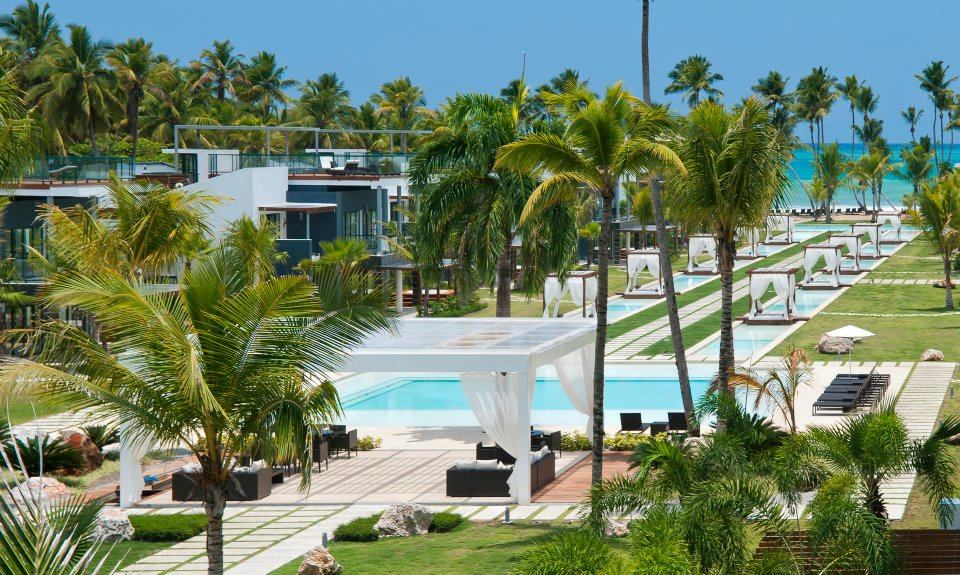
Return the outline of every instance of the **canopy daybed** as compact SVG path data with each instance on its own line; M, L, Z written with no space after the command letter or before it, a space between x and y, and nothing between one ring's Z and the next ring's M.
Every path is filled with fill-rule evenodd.
M902 214L898 211L881 211L877 213L877 221L881 226L889 222L893 230L881 231L880 244L897 244L903 242L901 231L902 223Z
M717 248L716 240L713 235L701 234L696 234L688 236L688 264L686 272L689 275L713 275L718 273ZM702 264L697 264L696 258L704 254L710 256L710 260Z
M840 272L842 247L838 245L822 244L813 244L804 247L804 276L800 286L804 289L838 289L840 285ZM814 275L816 266L822 257L826 266L820 277L827 281L815 281Z
M628 250L627 255L627 284L623 296L625 298L658 298L664 296L664 280L660 262L660 249L644 249L642 250ZM644 285L639 284L639 274L646 268L655 280Z
M765 229L766 233L765 244L778 245L791 244L795 242L794 235L794 221L793 216L789 214L779 215L772 214L767 216ZM776 234L782 232L782 235L777 236Z
M847 258L851 259L853 263L853 267L844 269L841 265L841 274L860 274L863 270L861 265L862 245L862 238L860 235L839 233L830 235L827 244L842 246L846 246L848 250Z
M875 253L869 255L862 253L860 259L879 259L881 255L880 243L882 223L871 223L864 222L860 223L855 223L851 224L851 233L859 236L868 235L869 241L862 244L862 250L868 245L873 245Z
M737 249L736 259L741 260L749 260L756 259L760 257L759 247L761 232L758 228L746 228L738 231L737 235L738 239L745 242L746 245Z
M744 322L750 324L788 324L801 319L795 313L796 273L800 268L760 268L748 271L750 304L749 310ZM770 312L764 309L762 298L768 288L772 284L776 294L774 302L783 302L784 306L783 311Z
M559 314L559 308L564 296L569 294L571 301L580 307L582 317L588 317L586 304L590 304L590 310L589 317L594 317L598 290L598 280L596 272L590 271L572 271L567 273L563 281L557 273L548 274L544 281L543 296L543 303L544 307L543 318L557 318Z

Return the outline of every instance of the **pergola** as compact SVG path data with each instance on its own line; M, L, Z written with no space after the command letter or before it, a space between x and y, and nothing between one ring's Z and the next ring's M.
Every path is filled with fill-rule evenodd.
M564 295L570 294L571 301L581 306L582 317L587 317L586 307L587 303L591 304L590 318L595 315L596 302L598 290L598 284L597 273L592 271L572 271L567 273L562 282L559 275L555 273L548 274L544 281L543 295L544 319L552 317L556 319L559 315L559 307Z
M744 260L751 259L756 259L760 257L759 249L759 245L761 233L759 229L751 227L738 230L738 239L746 241L746 247L737 250L736 259L740 259Z
M771 214L766 217L766 237L764 243L780 245L794 243L794 220L791 214L775 215ZM777 232L784 232L783 236L773 237Z
M596 323L592 320L576 319L486 318L419 318L399 320L395 331L373 335L360 347L351 353L342 370L346 372L422 372L459 373L461 386L470 407L486 434L518 460L510 480L511 494L522 505L531 500L530 467L519 462L529 462L531 411L536 373L539 368L553 364L562 387L576 410L588 416L592 413L594 356Z
M657 245L656 224L642 224L636 221L630 221L628 222L621 222L619 226L619 232L626 235L626 241L622 244L627 249L633 248L631 237L635 234L639 234L643 237L653 234L653 246ZM664 228L669 235L675 235L677 230L676 226L668 224ZM647 248L646 243L643 241L641 246L636 246L639 248Z
M804 247L804 277L800 285L805 289L836 289L840 287L840 271L842 246L838 245L822 244L813 244ZM828 277L828 284L813 284L814 269L822 257L825 264L824 275Z
M863 271L861 266L862 238L860 235L852 234L832 234L827 243L840 246L846 246L848 250L848 257L853 260L853 268L841 269L841 273L858 274Z
M717 244L714 236L705 234L693 234L688 237L688 264L686 272L689 275L712 275L718 273L717 260ZM697 264L696 258L702 254L706 254L710 256L711 260L702 265Z
M746 323L790 323L796 319L795 310L796 273L799 268L760 268L748 271L750 304L748 315L746 319ZM784 302L784 311L775 313L764 312L764 308L761 300L767 289L772 283L776 294L776 300Z
M863 222L850 224L851 228L851 233L860 236L866 234L869 238L868 244L872 244L877 255L861 255L861 258L872 259L879 259L881 255L880 243L882 223L871 223Z
M882 232L880 242L895 244L903 242L901 231L902 222L901 217L901 213L898 211L881 211L877 213L877 221L881 226L889 222L893 228L892 232L893 236L893 240L884 240L883 235L889 232Z
M655 298L664 296L664 281L663 274L660 264L660 249L631 250L627 251L627 283L624 293L624 298ZM643 289L638 280L639 275L646 268L655 279L654 289Z

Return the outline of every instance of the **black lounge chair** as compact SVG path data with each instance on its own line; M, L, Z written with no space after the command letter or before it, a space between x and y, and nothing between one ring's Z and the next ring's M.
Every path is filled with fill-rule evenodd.
M649 424L650 434L655 435L663 433L667 433L669 430L669 422L654 422Z
M531 451L537 451L546 445L550 450L558 453L558 457L562 457L562 433L559 431L555 431L550 433L544 432L534 432L531 436Z
M645 432L650 426L650 424L644 424L642 420L642 413L620 413L621 428L620 432Z
M667 416L668 420L668 427L670 432L677 432L688 431L688 424L685 412L668 412Z
M507 481L513 469L459 469L455 466L448 469L446 473L446 496L451 497L509 497L509 489ZM556 455L552 452L548 452L545 456L530 464L531 468L531 492L536 492L555 478L556 468ZM509 465L505 460L500 462Z
M318 472L322 466L329 467L330 450L329 437L321 434L314 434L312 440L312 462L318 464Z
M813 406L813 415L845 414L857 409L866 408L871 409L876 406L885 394L886 390L889 386L890 376L886 374L879 374L872 371L868 374L839 374L822 393Z

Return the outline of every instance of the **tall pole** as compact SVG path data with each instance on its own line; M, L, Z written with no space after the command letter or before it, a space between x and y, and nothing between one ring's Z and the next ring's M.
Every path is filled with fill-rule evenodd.
M650 0L642 0L642 36L641 40L642 62L642 76L643 98L644 102L651 103L650 77L649 58L649 16Z

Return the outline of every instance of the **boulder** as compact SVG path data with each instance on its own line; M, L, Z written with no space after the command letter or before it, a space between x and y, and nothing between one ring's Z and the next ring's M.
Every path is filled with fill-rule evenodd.
M629 533L629 521L624 519L608 518L604 527L604 536L621 538L626 537Z
M101 510L94 528L94 534L95 538L106 541L119 541L132 540L134 533L134 529L125 511L118 508L105 508Z
M86 463L88 471L92 471L100 468L104 461L104 456L97 445L93 442L89 436L78 430L72 429L61 430L63 441L80 451Z
M54 500L70 494L69 490L67 486L55 479L48 477L31 477L13 487L10 491L10 497L17 501L22 502L31 499L35 501L45 502Z
M935 349L927 349L923 351L920 357L920 361L944 361L944 355L942 351Z
M389 506L383 513L374 528L380 537L403 537L428 533L434 514L422 505L410 503L401 503Z
M305 556L297 571L297 575L340 575L342 572L342 567L334 558L326 548L320 544L309 551Z
M821 353L836 354L850 353L852 351L854 343L851 339L846 338L832 337L825 334L821 336L816 349Z
M939 279L935 281L933 285L934 287L943 289L945 287L946 283L945 279ZM953 281L951 281L951 288L955 288L957 287L957 283Z

